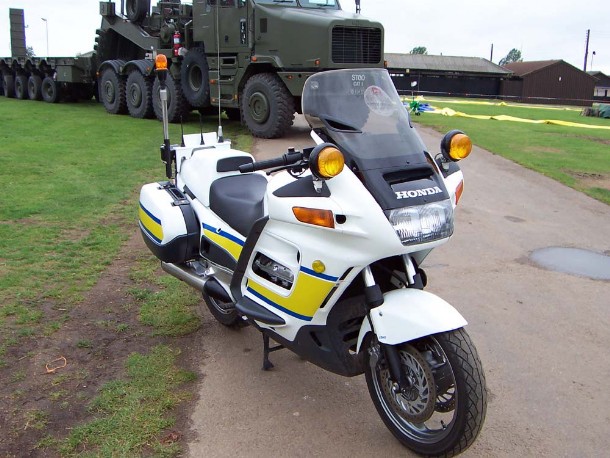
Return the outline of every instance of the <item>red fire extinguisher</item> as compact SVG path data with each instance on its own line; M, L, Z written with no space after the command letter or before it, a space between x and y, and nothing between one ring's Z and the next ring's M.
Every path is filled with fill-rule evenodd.
M180 54L180 50L182 47L181 40L181 36L180 32L176 30L174 34L173 35L173 55L175 56L179 56Z

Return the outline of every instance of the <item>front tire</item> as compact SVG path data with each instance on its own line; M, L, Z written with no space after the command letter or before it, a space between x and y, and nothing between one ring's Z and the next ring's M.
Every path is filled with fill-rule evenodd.
M462 452L473 443L481 429L486 415L487 397L484 373L475 347L464 329L459 329L429 336L397 346L401 363L401 368L412 385L397 392L381 349L375 337L368 336L366 348L368 359L365 370L367 385L374 404L385 425L402 444L420 454L432 456L452 456Z
M252 76L246 83L241 99L241 107L244 123L255 137L266 138L280 138L285 132L293 123L295 110L294 99L282 81L275 73L261 73Z
M203 298L208 308L216 320L225 326L233 328L237 328L242 320L238 314L234 304L222 302L212 297L203 290Z

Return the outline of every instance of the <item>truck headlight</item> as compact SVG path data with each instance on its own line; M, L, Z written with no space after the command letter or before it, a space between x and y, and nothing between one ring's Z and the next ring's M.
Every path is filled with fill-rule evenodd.
M452 235L454 225L453 211L450 199L444 201L390 210L386 213L390 222L400 239L403 245L410 245L424 243L446 238Z

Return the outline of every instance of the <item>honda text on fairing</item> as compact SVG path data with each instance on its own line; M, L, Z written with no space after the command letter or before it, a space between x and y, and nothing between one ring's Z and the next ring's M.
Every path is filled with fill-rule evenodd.
M463 190L463 175L456 161L469 155L472 144L467 136L457 130L446 134L441 144L441 154L430 156L412 125L386 70L380 69L323 71L307 79L302 100L303 113L311 128L316 146L299 151L291 149L278 158L256 162L250 154L232 149L229 141L214 133L184 135L182 145L171 146L166 132L162 153L168 180L143 186L140 195L140 227L147 246L162 262L162 269L201 291L211 313L222 324L237 328L249 323L263 334L263 369L270 369L269 352L285 347L322 368L344 376L365 375L370 395L382 420L399 441L419 454L448 456L462 452L474 442L484 422L487 401L484 375L477 352L464 328L466 321L448 302L423 290L428 280L421 264L432 249L448 241L454 230L454 211ZM270 339L280 344L270 347Z

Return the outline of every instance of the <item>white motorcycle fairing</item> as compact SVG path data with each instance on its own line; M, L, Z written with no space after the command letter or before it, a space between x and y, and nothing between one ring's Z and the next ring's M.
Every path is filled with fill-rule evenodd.
M422 290L405 288L384 293L384 303L372 309L370 315L374 330L380 343L391 345L395 345L429 335L452 330L465 326L467 322L457 310L447 302L433 294ZM372 331L369 320L365 319L362 324L358 338L357 352L360 352L361 345L367 333Z

